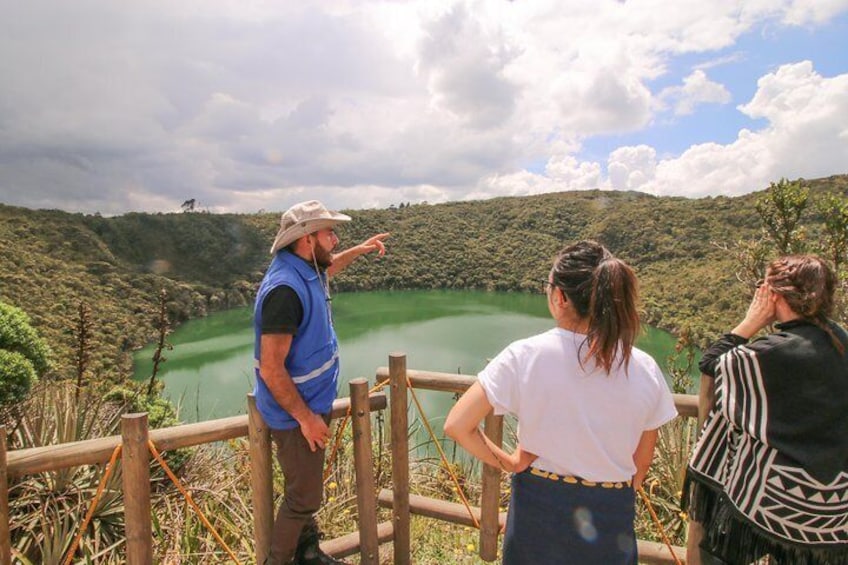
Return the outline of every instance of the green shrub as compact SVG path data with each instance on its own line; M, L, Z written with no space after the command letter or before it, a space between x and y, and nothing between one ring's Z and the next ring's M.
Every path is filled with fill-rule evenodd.
M46 343L31 326L29 318L24 311L16 307L0 301L0 405L17 402L24 398L38 378L51 368L51 351Z
M31 361L17 352L0 349L0 405L10 404L23 400L37 379L36 371Z

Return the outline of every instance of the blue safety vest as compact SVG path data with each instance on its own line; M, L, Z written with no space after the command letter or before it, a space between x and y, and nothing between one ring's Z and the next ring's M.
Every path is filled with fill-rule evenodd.
M297 421L276 402L260 375L259 368L263 301L270 291L279 286L288 286L294 290L302 303L303 318L293 338L289 352L285 360L285 367L303 399L312 411L318 414L328 414L336 397L339 369L338 343L331 319L329 300L324 287L326 274L319 275L312 266L302 259L286 250L280 250L272 261L259 288L255 304L254 313L256 380L255 394L257 407L267 425L272 429L291 429L298 426Z

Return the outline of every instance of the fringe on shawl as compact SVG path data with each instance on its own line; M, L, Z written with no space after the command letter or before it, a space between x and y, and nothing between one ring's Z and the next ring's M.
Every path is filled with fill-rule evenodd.
M683 487L682 508L688 511L691 520L699 522L704 529L704 546L711 552L731 564L750 564L767 555L771 555L779 565L848 565L848 544L839 544L834 547L818 546L798 544L776 538L755 525L741 515L723 494L712 487L692 478L688 472Z

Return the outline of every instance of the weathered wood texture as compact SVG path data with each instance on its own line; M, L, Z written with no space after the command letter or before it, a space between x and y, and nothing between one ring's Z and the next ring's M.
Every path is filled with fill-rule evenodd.
M357 489L357 501L360 538L360 563L370 565L379 565L379 546L377 528L375 481L373 471L372 441L370 412L368 408L368 381L362 377L349 381L352 412L353 444L355 474Z
M121 459L122 467L122 485L124 497L125 530L126 540L126 555L128 565L151 565L153 561L152 542L150 479L149 469L151 456L148 444L148 418L146 413L123 415L122 420L122 432L123 446Z
M423 389L457 393L463 393L476 381L476 377L468 375L415 370L407 369L407 374L413 387ZM377 370L377 380L381 381L390 377L390 370L386 367L379 367Z
M392 485L394 494L392 512L394 536L393 548L395 565L409 565L411 549L410 530L409 487L408 396L406 376L406 356L402 353L394 353L389 356L390 390L390 423L392 454Z
M98 464L107 462L115 448L121 443L121 436L111 436L102 438L42 447L10 451L7 456L7 471L10 476L16 476L56 470L73 466ZM248 435L248 415L231 417L154 430L150 431L150 438L160 451L164 451L231 439ZM335 400L333 405L332 418L339 418L346 415L349 407L349 398ZM385 409L387 405L386 395L382 393L371 394L370 406L371 410Z
M326 553L336 558L342 558L354 555L360 551L360 532L358 531L330 540L325 541L320 544L321 549ZM382 544L393 540L393 525L391 521L378 523L377 530L378 542Z
M498 539L500 528L498 516L500 496L501 469L492 467L488 465L483 465L481 483L481 500L480 504L481 510L479 556L485 561L493 561L497 560L498 544ZM485 419L485 435L498 447L502 446L503 428L503 417L490 412Z
M10 518L8 500L7 458L6 455L6 433L5 426L0 426L0 565L11 565L11 543L9 519Z
M464 393L476 380L476 376L406 369L412 386L419 389L431 390L455 393ZM697 417L698 411L698 395L673 394L674 401L680 415L687 417ZM378 382L390 377L390 368L380 366L377 370L377 376Z
M418 495L410 494L410 510L412 514L433 518L465 526L474 527L474 522L463 504L444 501ZM380 506L386 508L391 508L393 497L392 491L388 489L381 489L377 499ZM480 522L480 507L471 506L471 514ZM499 527L505 526L506 513L499 513L498 520Z
M272 532L274 516L273 511L274 495L273 491L271 445L270 431L257 409L255 396L251 393L248 397L249 447L250 469L254 524L254 540L257 563L264 563L270 550Z

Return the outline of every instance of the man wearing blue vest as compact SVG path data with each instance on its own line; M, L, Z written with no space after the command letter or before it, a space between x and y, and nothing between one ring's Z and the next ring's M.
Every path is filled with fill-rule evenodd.
M294 205L282 215L280 227L271 250L274 257L259 287L254 314L256 374L256 404L277 446L277 455L285 480L285 492L275 520L271 549L266 564L299 565L342 564L319 549L320 536L314 517L322 502L324 450L329 437L329 416L336 396L339 371L338 344L333 325L330 306L329 278L346 267L359 256L375 251L381 256L385 254L384 240L389 233L377 234L364 242L337 254L332 253L339 242L333 226L352 220L349 216L327 210L320 202L313 200Z

